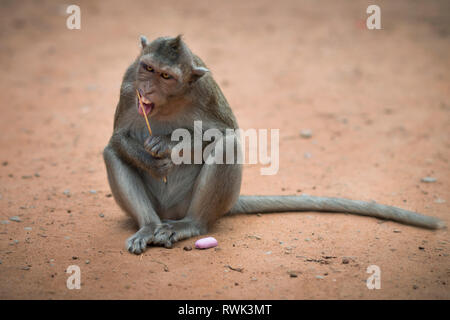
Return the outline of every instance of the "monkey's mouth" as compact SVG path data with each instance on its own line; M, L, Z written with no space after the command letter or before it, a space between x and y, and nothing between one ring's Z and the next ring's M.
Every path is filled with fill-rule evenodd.
M137 103L138 110L139 114L143 116L145 110L145 115L147 116L151 113L154 108L155 105L149 100L140 94L140 91L139 94L138 92L139 96ZM142 108L139 102L139 98L142 105Z

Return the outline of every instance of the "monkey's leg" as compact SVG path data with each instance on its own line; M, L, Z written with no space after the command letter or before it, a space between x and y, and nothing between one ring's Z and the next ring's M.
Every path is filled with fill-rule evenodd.
M120 159L110 147L106 147L103 154L107 170L108 180L115 199L121 208L137 222L140 230L126 240L126 246L127 250L133 253L138 254L142 253L146 248L147 244L152 241L156 227L161 224L160 219L156 213L152 204L150 195L137 170Z
M163 244L167 247L171 247L174 242L191 237L206 233L209 227L218 219L229 211L238 199L241 185L242 169L241 165L237 164L232 165L224 164L204 164L196 181L194 186L192 199L186 215L183 219L179 220L164 221L162 225L157 228L154 238L153 243Z

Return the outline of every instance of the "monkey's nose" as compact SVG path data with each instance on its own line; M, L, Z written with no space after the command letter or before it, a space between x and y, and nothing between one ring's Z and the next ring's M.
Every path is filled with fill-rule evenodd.
M152 102L144 96L142 96L141 99L144 104L149 104Z
M141 97L145 97L146 95L150 95L154 93L154 90L151 88L140 88L138 87L137 89Z

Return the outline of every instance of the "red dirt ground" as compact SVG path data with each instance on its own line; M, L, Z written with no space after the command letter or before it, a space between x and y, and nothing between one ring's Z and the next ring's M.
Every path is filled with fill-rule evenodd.
M134 225L117 206L110 194L102 153L112 131L113 116L124 71L138 53L139 34L145 34L148 38L183 33L187 43L209 66L228 99L242 128L280 128L280 170L276 176L260 176L260 166L245 165L242 193L247 194L301 194L338 196L395 205L449 221L450 185L450 77L450 10L449 1L377 1L381 8L382 30L365 29L367 1L293 1L148 1L76 1L81 7L81 30L66 29L66 3L53 1L2 1L0 5L1 125L0 148L0 299L8 299L364 299L450 299L449 230L431 231L366 217L312 212L225 217L207 234L219 239L218 249L183 251L183 246L192 245L198 237L178 242L171 250L152 246L140 257L125 251L124 240L137 230ZM81 290L66 289L67 266L80 265L82 284ZM369 264L381 268L381 290L369 290L365 284ZM300 138L301 129L312 129L312 139ZM438 179L433 183L420 182L426 175ZM22 222L8 221L11 216L19 216ZM242 273L226 267L243 268Z

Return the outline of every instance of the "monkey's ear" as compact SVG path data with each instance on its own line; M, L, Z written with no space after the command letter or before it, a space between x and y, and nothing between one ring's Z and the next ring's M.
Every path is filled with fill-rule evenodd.
M193 67L191 76L190 83L194 83L196 81L209 71L209 69L202 67Z
M174 50L179 51L181 43L182 37L182 36L180 33L179 35L170 41L170 45Z
M141 48L143 49L147 46L149 45L148 39L143 35L140 36Z

